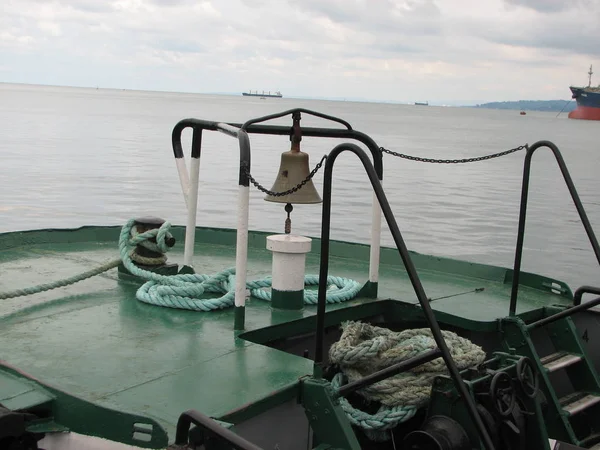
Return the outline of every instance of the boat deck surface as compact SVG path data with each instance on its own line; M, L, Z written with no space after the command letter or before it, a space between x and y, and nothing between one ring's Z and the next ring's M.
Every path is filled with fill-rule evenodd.
M312 372L312 361L237 337L233 330L233 308L208 313L179 310L147 305L135 299L138 284L118 279L117 269L70 286L29 296L0 301L0 359L57 388L102 405L152 417L172 433L179 414L193 407L215 418L293 384L301 377ZM35 231L0 235L0 292L46 283L71 276L118 257L117 244L119 227L90 227L76 230ZM441 259L413 254L425 291L430 298L453 296L431 302L433 309L448 320L478 328L493 327L495 319L507 315L510 292L506 269ZM358 298L344 304L328 304L328 311L387 299L416 304L417 299L395 249L382 249L378 299ZM235 230L198 229L194 267L198 273L212 274L235 265ZM332 242L329 274L365 282L368 274L368 246ZM317 307L308 305L303 311L274 311L268 302L251 298L246 304L246 330L254 330L313 315ZM271 275L271 253L265 249L265 233L251 233L249 243L248 280ZM520 292L518 313L524 313L551 303L566 303L568 298L524 286ZM319 273L319 240L314 239L312 253L307 256L307 274ZM183 229L172 230L179 242L169 256L171 262L181 262ZM0 388L0 404L6 397L12 394ZM532 284L549 281L531 276Z

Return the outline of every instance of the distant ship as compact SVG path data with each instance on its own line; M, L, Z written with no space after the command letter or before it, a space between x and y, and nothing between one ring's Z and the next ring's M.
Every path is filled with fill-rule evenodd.
M428 106L428 101L424 102L416 102L414 103L415 105Z
M242 95L245 96L266 97L273 97L280 98L283 96L282 95L279 91L275 91L274 95L273 93L272 95L270 91L266 93L266 92L262 91L262 94L257 91L251 92L253 91L248 91L250 92L243 92Z
M588 74L589 76L588 87L579 87L569 86L572 93L572 98L576 99L577 104L577 108L569 113L567 117L574 119L596 120L600 120L600 85L596 87L591 87L592 67L591 65Z

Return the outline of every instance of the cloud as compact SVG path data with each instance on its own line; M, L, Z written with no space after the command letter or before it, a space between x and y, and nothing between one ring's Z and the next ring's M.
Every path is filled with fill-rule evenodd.
M470 0L126 0L5 0L0 21L0 57L3 63L2 81L202 92L239 92L244 89L280 90L287 96L361 97L374 100L459 102L529 98L567 98L569 84L585 76L586 69L600 57L597 44L600 40L600 0L559 1L555 0L491 0L477 3Z
M577 8L586 9L592 7L597 6L595 0L505 0L508 5L519 6L529 8L542 13L555 13Z

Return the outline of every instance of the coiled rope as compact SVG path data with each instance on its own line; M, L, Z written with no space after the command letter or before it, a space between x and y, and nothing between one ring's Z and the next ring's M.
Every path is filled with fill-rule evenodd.
M120 258L102 265L97 268L72 277L54 282L0 294L0 300L33 294L73 284L117 267L121 262L134 275L147 281L136 291L136 299L146 303L166 307L199 311L209 311L231 307L234 303L235 293L235 268L228 268L214 275L192 274L163 275L138 267L135 262L146 265L163 264L167 259L165 253L170 249L165 240L172 238L170 231L171 224L167 221L158 228L149 230L142 233L137 232L134 219L130 219L121 229L118 246ZM357 296L362 286L357 281L340 277L329 276L327 282L329 286L326 297L328 303L341 303ZM262 279L247 282L246 287L252 296L267 301L271 301L271 292L265 289L272 286L271 276ZM318 300L318 291L304 290L304 300L305 304L316 304ZM134 251L138 244L160 255L156 258L150 258L139 255ZM318 285L320 278L316 275L305 275L305 285ZM201 298L205 293L216 294L224 294L219 297Z
M330 347L329 356L331 363L336 365L342 370L334 375L331 385L337 390L346 382L353 382L375 372L438 347L429 328L403 330L398 332L359 322L347 322L341 325L343 331L339 340ZM390 438L389 430L413 417L421 406L428 402L434 377L449 373L442 357L366 387L356 392L368 403L378 402L380 406L376 413L370 414L354 407L347 399L340 397L340 403L350 422L354 425L361 428L369 438L375 441L384 441ZM441 331L453 358L459 370L478 365L484 361L486 354L480 347L452 332Z

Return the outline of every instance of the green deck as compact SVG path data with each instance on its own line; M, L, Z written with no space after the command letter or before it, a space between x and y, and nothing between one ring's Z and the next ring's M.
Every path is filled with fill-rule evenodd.
M0 303L0 359L53 386L98 404L155 418L171 433L181 412L193 407L215 418L295 384L299 377L312 372L312 361L236 337L233 328L233 308L211 313L183 311L147 305L135 300L136 283L118 280L117 269L71 286L27 297L5 300ZM78 273L118 257L117 244L119 227L87 227L75 230L52 230L1 234L0 239L0 292L52 281ZM495 319L507 315L511 270L412 254L427 294L432 299L481 288L485 290L433 301L432 306L442 322L475 330L495 330ZM199 229L196 238L195 270L201 273L214 273L235 264L235 230ZM328 311L388 299L415 304L417 300L395 249L382 249L378 300L359 298L345 304L328 306ZM336 242L331 245L330 275L352 278L364 283L368 273L368 246ZM568 289L561 295L548 294L552 280L524 273L519 297L518 312L522 314L552 303L567 303L572 295ZM272 311L268 302L252 299L246 305L246 330L251 331L314 315L317 307L307 307L301 312ZM271 253L265 249L265 233L250 233L248 279L263 278L271 273ZM320 242L314 238L312 252L307 259L307 273L318 273ZM182 262L183 228L175 227L171 230L179 242L169 256L171 262ZM6 383L0 383L0 404L19 394Z

